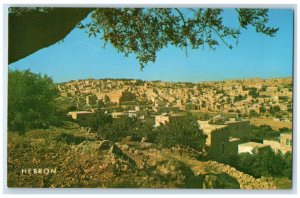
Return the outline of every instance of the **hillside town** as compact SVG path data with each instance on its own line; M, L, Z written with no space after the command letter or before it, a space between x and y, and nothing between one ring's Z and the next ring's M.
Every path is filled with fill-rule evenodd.
M79 80L59 84L60 100L68 103L72 108L68 115L74 119L95 114L99 109L99 103L104 104L100 107L115 119L123 117L135 117L144 121L147 117L153 119L154 127L167 124L171 118L183 116L187 112L191 112L199 117L198 123L200 128L208 137L205 144L210 148L210 153L213 159L220 161L229 161L231 155L245 152L252 153L254 149L262 149L268 147L272 148L276 152L280 151L281 153L292 152L292 101L293 97L292 92L292 78L264 79L254 78L256 79L227 80L218 82L202 82L198 83L131 80L127 79ZM274 130L286 129L285 133L280 134L277 138L254 140L249 133L250 129L250 125L268 125Z
M78 80L59 84L58 87L62 98L72 99L78 110L86 109L95 107L98 101L103 100L103 102L113 104L110 106L124 106L122 99L122 94L126 93L130 93L136 103L135 106L146 106L148 111L161 112L176 111L197 110L205 112L237 113L243 115L260 114L264 114L268 112L285 112L277 116L281 120L288 122L292 121L292 78L282 78L280 79L255 79L229 80L218 82L211 82L195 83L150 81L132 80L114 80L110 79L98 80Z

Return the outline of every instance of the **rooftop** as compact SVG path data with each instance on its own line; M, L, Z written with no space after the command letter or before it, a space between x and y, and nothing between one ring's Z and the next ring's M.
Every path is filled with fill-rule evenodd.
M248 147L254 147L252 148L257 147L255 148L259 147L258 148L269 146L267 145L255 142L247 142L245 143L239 144L239 146Z

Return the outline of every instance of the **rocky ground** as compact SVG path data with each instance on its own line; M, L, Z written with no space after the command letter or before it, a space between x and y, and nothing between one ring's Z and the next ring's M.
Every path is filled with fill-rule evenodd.
M120 142L112 142L108 140L97 140L94 135L81 128L75 127L64 128L51 128L47 130L38 130L30 131L23 137L19 137L17 134L9 133L8 140L8 187L64 187L119 188L213 188L268 189L274 189L283 188L282 183L286 186L290 185L292 181L285 179L263 178L255 178L227 165L213 161L201 161L196 159L195 153L177 148L167 149L159 149L153 144L148 142L144 139L137 141L132 141L129 137ZM57 168L57 174L22 174L20 170L31 168Z

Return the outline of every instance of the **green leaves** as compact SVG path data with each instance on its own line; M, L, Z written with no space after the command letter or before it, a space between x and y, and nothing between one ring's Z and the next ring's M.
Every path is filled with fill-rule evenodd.
M265 34L269 36L274 37L279 29L280 28L276 28L268 27L267 25L269 20L268 15L268 9L236 9L239 15L239 22L242 28L248 29L247 28L247 26L251 26L255 27L256 31L256 32Z
M96 36L100 33L104 41L112 44L117 50L127 56L131 53L135 54L142 70L148 62L155 62L156 58L156 53L165 47L172 45L181 48L191 47L193 50L206 45L211 49L215 50L221 43L231 49L234 47L227 41L233 39L237 45L240 32L240 27L238 29L226 26L223 22L223 9L204 9L200 8L196 9L160 8L98 8L91 14L92 21L84 26L79 24L79 28L85 28L89 36ZM268 9L236 9L239 22L242 28L247 29L248 26L254 26L257 32L265 34L269 36L275 36L279 28L272 28L267 26L268 22Z
M8 126L9 130L16 130L23 134L25 128L38 128L45 127L50 121L55 109L55 100L58 95L58 91L56 86L50 77L32 73L28 70L24 71L9 71L8 82Z
M169 148L174 146L187 147L199 150L203 150L207 136L200 131L199 126L195 118L194 119L191 115L187 115L189 116L178 118L171 118L170 122L168 124L164 125L158 127L156 132L157 136L156 140L162 147L166 147Z
M269 177L279 177L286 176L290 178L291 178L291 171L292 161L290 157L292 153L287 153L284 155L280 152L279 152L275 154L273 150L271 148L267 148L269 149L266 149L254 152L254 154L244 153L240 154L238 157L237 163L235 164L230 164L236 167L238 169L257 178L262 176Z

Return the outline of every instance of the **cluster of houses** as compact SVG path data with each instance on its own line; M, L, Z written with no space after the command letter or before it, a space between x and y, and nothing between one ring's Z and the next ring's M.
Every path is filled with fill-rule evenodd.
M214 125L209 123L209 121L198 121L200 126L203 131L208 137L206 141L206 145L208 146L211 157L219 161L229 161L231 156L243 153L247 153L252 154L257 150L268 148L271 148L275 153L280 152L284 154L288 152L292 152L292 132L281 133L278 140L265 140L261 143L251 141L251 137L249 133L250 127L250 121L246 119L244 120L238 120L231 118L226 122L222 125Z
M103 79L105 80L80 80L63 83L58 85L62 99L72 99L73 104L76 104L78 111L68 112L73 119L77 119L82 116L94 115L98 102L110 103L112 107L122 107L121 98L124 92L129 92L135 96L135 103L128 109L116 110L109 112L115 119L127 116L132 117L136 117L142 120L151 114L155 122L155 127L168 123L170 119L170 112L177 112L191 110L201 111L205 112L230 113L249 115L251 111L263 116L276 106L278 111L284 112L283 119L288 122L292 122L292 78L282 78L278 79L254 79L232 80L217 82L211 82L195 83L150 81L128 80L121 79L117 80ZM291 151L292 145L292 133L280 134L280 141L270 140L265 140L261 143L249 141L249 119L239 120L232 118L228 119L223 123L214 124L214 121L220 118L217 116L209 121L198 121L200 127L208 136L206 144L210 149L210 155L217 160L221 161L225 161L229 159L230 155L247 152L252 153L254 149L272 148L275 152L279 151L283 153ZM83 108L85 106L90 107L90 111ZM143 101L143 105L138 104Z
M262 114L270 112L275 107L279 110L288 112L281 117L287 121L291 121L292 117L292 78L282 78L278 79L255 79L231 80L216 82L212 82L194 83L150 81L137 84L137 80L81 80L64 83L58 85L62 98L72 98L79 110L85 105L89 106L97 105L97 102L101 100L117 106L120 105L122 94L126 91L135 95L137 101L144 101L154 112L161 112L169 109L185 111L186 110L196 110L212 112L235 112L247 115L252 111L258 114Z

